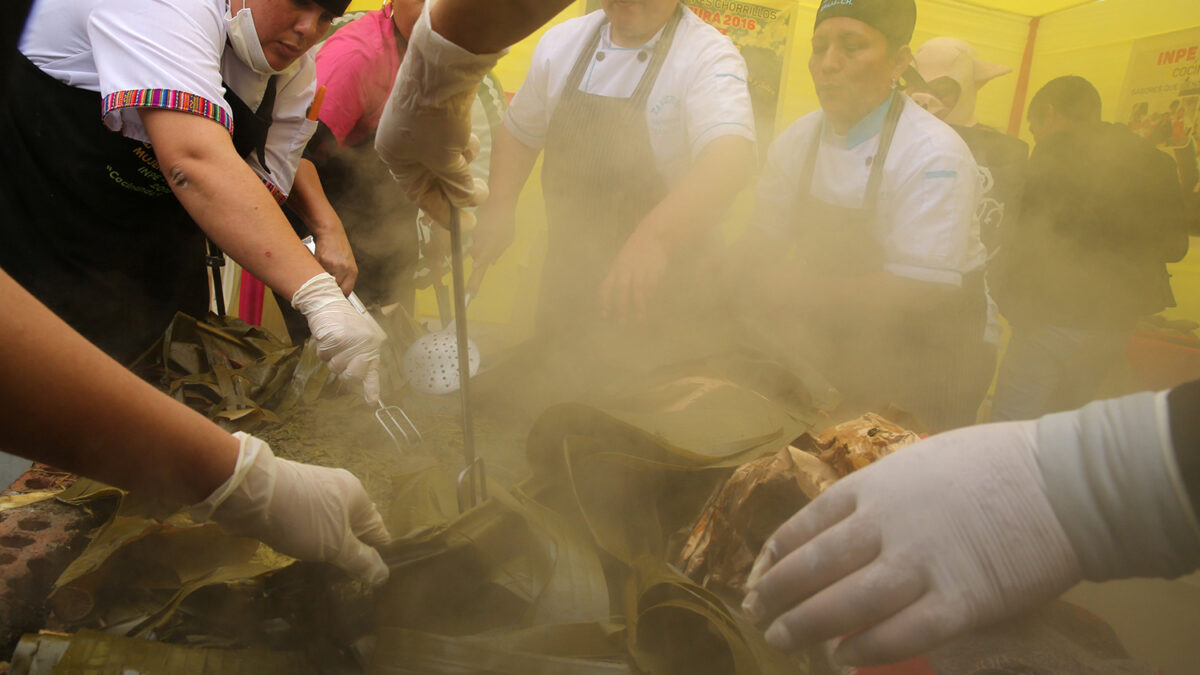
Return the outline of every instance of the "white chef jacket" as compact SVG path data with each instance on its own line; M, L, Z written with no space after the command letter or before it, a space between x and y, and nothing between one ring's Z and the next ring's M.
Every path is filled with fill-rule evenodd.
M963 274L981 269L987 255L980 239L976 210L981 193L979 173L969 148L953 129L906 98L886 162L878 198L876 230L888 273L912 279L961 286ZM822 134L811 187L813 197L830 204L850 208L862 208L873 159L877 150L890 99L843 136L836 135L819 110L793 123L771 144L765 169L759 182L753 224L777 235L785 235L793 228L802 227L804 216L798 204L810 187L801 184L814 134Z
M695 156L713 139L723 136L739 136L754 142L754 115L746 82L747 74L745 62L731 41L685 8L671 47L647 101L646 115L652 148L660 171L670 185L687 170ZM525 82L514 97L504 123L507 130L528 147L543 148L551 120L573 66L595 31L606 19L602 9L551 28L538 43ZM650 61L648 57L662 32L636 49L613 46L606 26L596 52L604 57L590 59L579 90L595 95L630 98ZM620 142L618 138L597 142ZM646 52L647 57L638 58L639 52Z
M269 75L259 74L241 61L227 44L226 0L37 0L30 14L19 48L42 71L69 85L99 93L102 102L97 111L109 128L135 140L149 141L136 109L146 107L178 110L206 117L233 131L233 119L222 82L227 82L252 111L257 108L263 97ZM268 133L265 154L269 173L253 154L245 160L281 202L291 188L302 152L317 124L305 118L316 90L315 69L311 55L305 54L278 78L273 122Z

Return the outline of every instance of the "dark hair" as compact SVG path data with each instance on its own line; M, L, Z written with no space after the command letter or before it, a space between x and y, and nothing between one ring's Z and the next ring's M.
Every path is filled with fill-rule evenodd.
M1028 117L1031 118L1043 116L1051 106L1061 115L1075 122L1099 121L1101 117L1102 102L1098 90L1087 80L1078 76L1063 76L1050 81L1035 94L1029 106Z

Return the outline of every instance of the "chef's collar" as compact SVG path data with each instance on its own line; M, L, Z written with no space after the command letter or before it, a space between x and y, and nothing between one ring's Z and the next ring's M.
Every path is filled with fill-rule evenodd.
M615 45L610 39L611 23L607 23L602 33L599 49L618 51L630 51L647 50L652 49L662 36L667 26L667 24L660 28L652 38L643 44L635 47L624 47Z
M837 135L826 120L825 127L826 133L839 141L844 138L846 149L852 149L872 138L882 133L888 110L896 93L894 91L882 104L851 128L844 137Z

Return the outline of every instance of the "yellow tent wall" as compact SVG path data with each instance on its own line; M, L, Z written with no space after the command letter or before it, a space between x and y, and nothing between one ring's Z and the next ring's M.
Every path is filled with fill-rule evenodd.
M974 45L982 59L1010 66L1014 71L989 83L979 92L978 113L982 123L1007 131L1032 20L1044 7L1074 5L1039 17L1026 98L1020 102L1022 138L1030 142L1023 115L1028 98L1050 79L1067 74L1081 75L1096 84L1105 103L1105 119L1116 121L1125 73L1135 40L1200 25L1200 3L1196 0L1061 0L1053 4L1036 0L917 0L918 21L913 41L914 48L930 38L943 35L959 37ZM517 238L512 249L493 269L471 315L486 321L525 324L529 317L539 260L538 241L545 226L539 177L536 169L521 198ZM808 45L818 0L797 0L792 56L781 100L776 132L819 105L807 71ZM1180 307L1169 314L1200 320L1200 240L1193 239L1193 252L1187 261L1171 267ZM513 47L496 71L510 94L520 87L541 31ZM745 194L730 214L728 230L735 231L748 219L750 196ZM584 13L585 1L579 0L566 8L549 26ZM354 0L351 9L371 9L379 6L378 0ZM421 297L419 311L435 314L431 297Z

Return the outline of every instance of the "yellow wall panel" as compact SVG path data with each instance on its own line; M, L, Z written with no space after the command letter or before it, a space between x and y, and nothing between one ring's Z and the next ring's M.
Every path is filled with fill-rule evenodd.
M1030 96L1051 79L1064 75L1079 75L1096 84L1104 103L1104 118L1115 121L1119 116L1116 110L1133 45L1136 40L1200 25L1200 3L1195 0L1107 0L1082 6L1043 18L1036 45L1029 92Z
M993 81L980 91L978 113L982 123L1006 131L1032 16L1043 15L1035 48L1028 96L1054 77L1070 74L1082 75L1095 83L1105 101L1105 119L1116 119L1119 98L1134 40L1200 25L1200 0L917 0L918 21L913 41L914 48L933 36L954 36L973 43L982 59L1010 66L1014 71ZM489 272L488 281L472 311L472 317L486 321L527 325L531 313L545 223L539 169L532 175L520 202L518 234L512 250ZM776 133L818 106L807 68L812 24L819 1L797 0L792 53L782 94ZM543 29L513 47L497 66L497 73L509 94L516 91L523 82L535 45L548 27L584 13L585 0L576 0ZM1173 266L1180 308L1172 314L1200 319L1200 253L1194 253L1186 262ZM739 231L749 216L752 199L745 193L732 210L725 229L731 233ZM423 315L437 314L431 297L420 296L418 308ZM379 0L352 0L351 9L379 8ZM1022 137L1031 142L1025 124L1022 120Z

